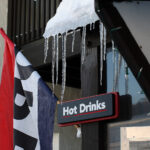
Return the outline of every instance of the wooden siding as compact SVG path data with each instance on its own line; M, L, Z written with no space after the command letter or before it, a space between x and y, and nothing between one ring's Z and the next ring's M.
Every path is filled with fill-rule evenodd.
M43 33L47 22L51 17L53 17L59 4L61 0L9 0L8 18L8 35L18 47L20 47L31 42L39 39L42 38Z

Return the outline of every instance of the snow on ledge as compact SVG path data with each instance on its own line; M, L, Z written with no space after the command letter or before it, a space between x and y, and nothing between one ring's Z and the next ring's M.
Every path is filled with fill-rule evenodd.
M94 4L94 0L62 0L56 12L56 15L48 21L44 34L43 33L44 38L48 38L55 35L64 33L70 30L74 30L79 27L82 27L95 22L99 19L95 11Z

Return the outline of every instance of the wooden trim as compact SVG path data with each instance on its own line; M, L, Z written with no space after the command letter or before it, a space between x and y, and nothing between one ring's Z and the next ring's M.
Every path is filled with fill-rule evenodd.
M17 46L21 48L23 44L24 45L33 42L33 41L41 39L43 35L47 21L55 14L57 6L59 5L60 1L60 0L36 0L9 0L8 3L8 27L7 29L8 35L13 42L16 43Z
M39 10L40 6L40 0L38 0L36 1L35 10L35 39L39 39L38 38L40 34L40 8Z
M35 3L37 3L33 0L30 0L30 34L31 36L30 37L32 42L34 40L34 36L35 24Z
M16 42L15 38L16 32L16 25L17 11L16 13L17 7L17 2L16 1L18 0L14 0L12 6L13 4L13 12L9 12L13 14L12 17L13 15L13 27L11 33L12 31L12 36L13 42Z
M45 14L44 10L45 10L44 0L40 0L40 32L41 30L40 34L42 34L44 31L44 29L45 25L44 27L45 23Z
M16 44L17 42L19 46L20 44L20 38L21 24L21 5L22 1L21 0L17 0L17 15L16 24L17 22L16 27L16 35L15 40L16 38Z
M20 31L21 39L21 44L20 42L21 45L25 43L25 17L24 17L26 13L25 4L25 0L22 0L21 7L21 33Z
M13 20L12 13L8 13L7 24L8 22L7 30L7 34L10 39L12 36L13 22ZM8 3L8 11L11 12L12 12L13 8L13 0L9 0Z
M29 41L30 34L29 36L30 30L30 0L26 0L26 17L25 30L25 38L26 42L30 42Z
M55 6L55 0L51 0L50 7L51 13L51 17L53 17L55 13L55 8L56 4Z

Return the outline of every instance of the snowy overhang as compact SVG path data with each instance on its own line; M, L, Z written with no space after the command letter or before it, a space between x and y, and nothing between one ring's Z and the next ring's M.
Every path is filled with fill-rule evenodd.
M49 20L46 26L46 28L44 34L43 33L44 38L48 38L55 35L64 33L70 30L74 30L78 28L79 27L83 27L87 25L88 24L94 23L95 21L99 20L99 18L96 13L95 10L94 4L94 0L62 0L62 1L59 6L54 17Z

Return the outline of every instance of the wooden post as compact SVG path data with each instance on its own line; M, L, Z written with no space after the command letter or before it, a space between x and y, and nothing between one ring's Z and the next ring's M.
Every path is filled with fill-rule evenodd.
M104 63L103 80L103 84L104 85L100 86L99 75L100 62L99 57L100 52L99 48L95 48L93 49L87 49L87 53L86 56L85 61L81 68L81 79L82 95L83 97L88 96L94 95L107 92L106 91L106 63ZM82 150L106 150L107 148L107 126L106 122L94 122L96 123L83 124L82 127Z

